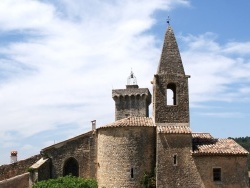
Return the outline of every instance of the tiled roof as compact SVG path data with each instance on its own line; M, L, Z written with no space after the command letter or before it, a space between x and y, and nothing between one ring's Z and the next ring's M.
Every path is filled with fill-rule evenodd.
M194 138L198 138L205 139L205 138L209 139L213 138L210 133L192 133L192 137Z
M157 126L157 132L159 133L163 133L178 134L190 134L191 132L191 131L190 127L186 126Z
M104 126L99 127L99 129L103 128L116 127L122 127L139 126L145 126L143 127L148 126L146 127L151 126L149 127L154 126L155 126L153 122L152 118L144 117L127 117L129 118L125 118L114 122L110 124L108 124Z
M211 144L204 144L196 145L194 150L193 153L195 155L246 155L248 154L247 150L246 150L234 141L235 140L229 139L210 139L214 142Z
M212 137L209 133L192 133L192 137L193 147L194 149L197 148L197 145L202 145L206 144L206 145L210 144L214 144L217 140Z

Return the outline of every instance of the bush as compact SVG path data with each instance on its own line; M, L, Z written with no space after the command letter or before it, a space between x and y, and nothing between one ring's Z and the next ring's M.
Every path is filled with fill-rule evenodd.
M140 181L140 184L145 188L155 188L156 186L155 175L154 173L148 174L150 173L145 172L143 176Z
M97 181L94 179L85 179L72 176L67 176L63 177L60 177L56 179L51 179L43 181L38 182L32 186L34 187L32 188L98 188Z

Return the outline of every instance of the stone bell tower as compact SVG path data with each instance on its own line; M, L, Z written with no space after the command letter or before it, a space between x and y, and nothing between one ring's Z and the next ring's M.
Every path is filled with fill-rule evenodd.
M168 26L165 36L161 57L158 67L157 73L154 75L153 84L153 114L155 123L180 123L183 125L189 125L189 104L188 83L188 79L190 76L185 75L185 74L181 58L176 40L171 26Z
M148 89L146 88L140 88L138 87L136 78L133 72L131 71L130 75L127 80L127 82L126 89L118 89L112 90L112 98L114 99L115 103L115 120L119 120L130 116L144 117L148 117L149 115L149 108L148 108L151 103L151 95Z

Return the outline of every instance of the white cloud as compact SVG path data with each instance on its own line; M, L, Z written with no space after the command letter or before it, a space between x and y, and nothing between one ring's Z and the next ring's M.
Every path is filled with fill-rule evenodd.
M8 43L0 46L0 115L1 143L3 147L8 149L17 147L24 151L33 147L37 152L37 146L25 145L21 147L23 139L37 135L49 130L48 140L61 141L56 138L51 138L49 134L74 135L90 129L90 121L96 119L99 126L114 120L114 103L111 97L111 89L125 87L131 67L138 79L139 87L151 87L150 82L156 69L160 54L155 36L145 32L157 22L152 15L158 10L169 10L178 6L189 6L189 2L184 0L157 0L153 1L149 0L125 1L116 0L107 2L98 0L79 1L75 0L40 1L26 0L0 0L0 32L6 35L9 41ZM216 35L212 33L206 33L199 36L190 35L182 38L186 49L181 52L186 74L191 75L189 88L192 106L200 106L205 101L224 100L229 102L240 98L249 101L249 71L250 61L244 56L249 55L249 42L236 42L222 45L216 41ZM239 50L243 46L245 50L242 58ZM53 143L53 141L42 141L45 145ZM238 89L230 89L233 84ZM17 39L10 38L12 33ZM68 128L61 129L66 123ZM1 153L10 153L1 151Z
M200 115L205 116L220 118L231 118L233 119L237 118L241 118L245 116L244 114L237 112L218 112L214 113L200 113Z
M225 47L224 52L230 54L248 55L249 57L250 53L250 42L246 41L248 42L232 42L228 43Z
M154 36L144 32L151 28L156 21L153 17L154 11L173 8L180 5L187 6L189 2L183 0L173 1L157 0L153 2L149 0L127 1L114 1L106 2L97 0L75 1L71 0L47 1L22 0L18 1L10 0L2 0L0 4L0 32L6 36L6 43L0 46L0 70L2 77L0 76L0 108L1 118L0 122L1 134L0 144L7 142L12 144L4 147L8 149L17 147L23 150L34 146L29 146L21 148L17 143L21 144L23 139L37 135L50 130L51 134L59 132L63 125L68 124L67 132L71 135L79 134L79 130L83 131L89 130L91 120L96 119L99 126L114 120L114 103L111 97L111 89L125 87L126 79L132 67L138 78L138 82L141 87L151 87L150 81L158 61L159 55L159 50L156 45ZM75 127L72 131L68 131L71 127ZM1 151L1 153L9 153Z
M13 0L2 0L0 4L0 20L1 30L11 30L32 29L37 29L41 28L45 26L51 22L51 17L52 19L54 14L54 10L53 6L48 5L38 1L28 0L21 0L17 1Z
M239 43L234 43L234 48L227 48L233 44L230 43L223 45L216 41L216 35L211 33L206 33L199 36L194 36L190 35L185 37L180 37L184 43L184 46L187 46L182 53L182 59L185 64L186 74L191 74L191 79L189 80L190 88L191 104L194 106L201 102L212 101L240 101L249 100L248 93L250 82L250 59L242 57L238 50L241 46L245 46L246 48L250 48L249 42ZM249 51L248 55L250 55Z

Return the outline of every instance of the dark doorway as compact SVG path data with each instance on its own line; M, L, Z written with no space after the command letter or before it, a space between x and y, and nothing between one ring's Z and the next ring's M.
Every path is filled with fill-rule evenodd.
M70 175L78 177L79 175L79 166L77 160L75 158L71 157L72 158L67 159L64 164L63 175L63 176Z

